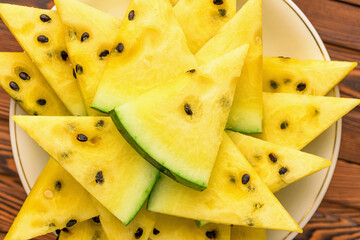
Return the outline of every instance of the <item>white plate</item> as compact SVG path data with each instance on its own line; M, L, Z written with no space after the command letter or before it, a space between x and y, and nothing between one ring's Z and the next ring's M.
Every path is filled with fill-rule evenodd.
M315 30L308 20L292 1L288 0L264 0L263 13L263 25L264 55L269 56L289 56L304 59L323 59L330 60L323 43ZM328 187L334 171L339 151L341 132L341 121L339 121L331 127L308 146L304 150L333 161L333 163L331 167L295 183L279 192L276 195L285 207L299 224L303 228L319 206ZM10 119L10 131L12 147L16 165L22 184L28 194L34 183L47 161L49 156L20 128ZM102 1L94 0L83 0L83 1L120 17L124 14L129 0L118 1L116 0L106 0ZM270 230L268 240L288 239L289 240L295 237L297 233L292 233ZM26 113L13 101L11 101L10 110L10 116ZM334 96L339 96L339 91L337 87L330 95ZM244 0L238 0L238 6L241 6Z

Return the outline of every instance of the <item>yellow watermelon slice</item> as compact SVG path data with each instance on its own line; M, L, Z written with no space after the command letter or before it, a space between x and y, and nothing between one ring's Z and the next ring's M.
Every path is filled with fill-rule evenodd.
M268 142L249 136L229 131L227 132L241 152L259 175L263 181L272 192L276 192L290 184L316 172L331 165L331 161L324 159L320 157L293 149Z
M292 93L311 95L325 95L347 75L356 67L357 63L353 62L328 61L314 60L308 60L304 61L293 58L283 57L264 57L263 62L263 84L265 92Z
M180 0L174 8L174 13L185 34L189 48L194 54L210 39L218 32L221 27L235 15L236 11L236 0L223 0L219 1L199 0Z
M98 213L92 202L89 193L66 171L53 159L51 158L40 175L30 193L19 212L5 238L7 240L24 240L47 234L57 229L61 229L96 216Z
M231 229L231 240L267 240L267 238L266 229L252 228L248 227L234 226Z
M104 230L109 240L119 240L117 239L132 240L139 239L148 240L149 237L154 227L156 215L148 211L144 208L141 209L137 215L127 227L122 223L110 212L98 202L95 204L100 214L100 219Z
M59 235L59 240L108 240L102 228L102 226L100 222L94 218L94 220L92 219L82 222L70 228L61 231Z
M254 134L253 136L272 143L293 148L300 150L347 113L357 106L360 102L359 99L328 97L304 95L281 93L264 93L264 109L263 134Z
M231 106L238 76L240 76L243 63L249 46L245 45L196 69L191 70L181 75L176 79L142 95L133 101L116 108L111 114L116 125L123 136L144 158L160 170L177 181L195 189L200 190L206 189L221 141L222 136Z
M39 9L8 4L0 4L0 16L9 29L29 56L62 101L73 115L86 115L86 112L81 93L76 80L73 75L73 69L68 58L65 42L63 28L58 15L55 11Z
M201 192L188 188L163 175L159 179L154 188L150 196L148 204L148 210L166 214L195 219L201 219L218 223L248 226L259 228L266 228L300 232L302 231L276 198L261 180L255 171L243 156L229 137L224 134L222 143L214 169L207 189Z
M64 27L66 45L71 62L75 68L78 81L87 109L88 115L97 115L99 111L89 108L92 102L98 85L104 70L111 51L115 43L117 33L120 26L120 20L101 11L75 0L55 0L56 7Z
M217 34L210 40L197 52L196 57L200 64L207 62L246 43L250 44L249 52L243 68L242 74L238 81L233 106L229 118L227 126L228 129L245 133L260 133L262 130L262 117L263 111L262 104L262 0L249 0L232 19L223 26Z
M110 211L126 225L134 218L136 214L141 208L148 196L159 174L157 170L141 158L122 137L109 117L73 117L13 116L14 121L18 124L41 146L63 166L80 184Z
M29 57L24 53L12 53L0 53L0 64L1 68L0 75L0 85L29 115L70 115L70 114L64 105L31 61Z
M167 0L132 0L127 11L125 19L122 23L116 40L116 44L113 49L93 102L92 107L104 112L108 112L121 105L134 99L141 94L190 69L197 64L195 58L191 53L187 46L184 34L174 15L170 2Z

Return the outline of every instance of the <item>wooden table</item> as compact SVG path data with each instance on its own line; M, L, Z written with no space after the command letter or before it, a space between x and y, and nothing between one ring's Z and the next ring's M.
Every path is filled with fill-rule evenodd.
M358 107L343 118L343 131L339 158L333 179L324 200L311 220L304 229L304 233L297 236L297 240L322 239L346 240L351 239L360 239L360 107ZM333 60L340 60L360 62L360 0L294 0L313 24L323 40ZM0 94L0 239L3 239L26 196L18 176L11 151L8 121L10 97L1 89ZM360 65L340 84L341 96L360 98ZM0 51L22 51L18 44L2 22L0 22ZM51 8L54 4L49 0L0 0L0 2L6 2L44 8ZM37 239L55 239L52 234Z

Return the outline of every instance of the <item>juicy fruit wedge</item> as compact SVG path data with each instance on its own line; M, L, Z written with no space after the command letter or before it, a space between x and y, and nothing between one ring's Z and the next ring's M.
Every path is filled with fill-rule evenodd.
M232 138L233 141L261 178L262 180L273 193L285 187L290 184L316 172L331 165L331 161L322 158L317 156L268 142L249 136L238 133L227 131L228 135Z
M81 93L79 89L76 80L73 75L73 69L67 57L63 28L60 19L55 11L32 8L8 4L0 4L0 15L2 19L19 43L29 56L64 104L73 115L86 115L86 112Z
M93 205L90 194L66 171L53 159L50 159L42 172L24 203L5 238L7 240L20 240L31 239L38 236L44 235L53 231L64 228L72 220L79 222L84 221L99 214Z
M155 186L150 196L147 208L151 211L194 219L202 219L208 221L219 223L249 226L260 228L266 228L283 230L301 232L300 228L262 181L255 171L243 156L229 137L224 132L223 139L215 166L207 189L201 192L188 188L162 175Z
M139 239L148 240L149 235L153 230L155 222L155 214L149 212L144 208L141 209L137 215L128 226L126 226L118 220L115 216L99 203L97 201L96 206L100 214L100 220L105 233L109 240L116 240L120 239L131 240Z
M155 240L167 240L171 239L182 240L190 240L188 239L197 240L206 240L210 239L225 240L230 240L230 227L225 225L209 224L206 227L198 228L193 220L160 214L157 214L157 220L155 224L154 230L148 239ZM215 239L214 234L216 237Z
M241 70L248 48L247 44L207 64L183 74L174 80L142 95L134 101L123 105L111 112L113 119L119 130L128 141L142 156L160 170L181 183L198 190L203 190L207 186L219 147L232 102L237 78L241 74Z
M325 95L347 75L356 67L357 63L353 62L328 61L314 60L308 60L304 61L292 58L278 57L264 57L263 62L263 84L265 92L294 93L308 95L318 95L320 96Z
M196 55L197 60L201 64L209 61L246 43L250 44L249 52L246 60L244 64L243 71L240 78L239 78L233 104L227 125L227 129L245 133L260 133L262 130L262 117L263 111L262 104L262 0L249 0L231 20L223 26L217 34L202 47Z
M217 1L201 0L180 0L174 8L174 12L176 17L180 24L185 34L189 48L194 54L210 39L216 34L221 27L235 15L236 11L236 0Z
M69 228L68 227L66 231L61 231L60 235L59 236L59 240L108 240L102 228L102 225L96 220L90 219L88 220L77 224L73 227Z
M96 94L92 106L93 107L104 112L108 112L121 105L132 100L141 94L190 69L197 64L194 55L192 55L187 46L184 34L174 15L171 5L168 0L132 0L120 28L116 41L116 45L112 52Z
M272 143L293 148L300 150L347 113L357 106L360 102L359 99L328 97L304 95L280 93L264 93L264 113L263 134L254 134L253 136Z
M237 226L233 226L231 229L231 240L267 240L267 236L266 231L265 229L261 229L246 227Z
M24 53L12 53L0 53L0 64L1 68L0 75L0 85L29 115L68 115L70 114L56 94L33 64L28 56Z
M119 133L109 117L51 117L13 116L14 121L26 131L31 137L63 166L83 187L126 225L132 220L143 204L148 196L159 174L157 170L141 158L122 137Z
M101 11L75 0L56 0L55 3L62 22L64 26L65 38L66 44L71 61L75 68L78 81L87 109L88 115L95 115L99 113L90 107L92 102L105 67L109 55L115 43L117 33L120 26L120 20Z

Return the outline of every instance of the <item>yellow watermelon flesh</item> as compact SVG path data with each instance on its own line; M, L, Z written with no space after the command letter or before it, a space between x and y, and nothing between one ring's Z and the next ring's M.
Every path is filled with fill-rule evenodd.
M90 194L65 170L53 159L50 159L42 172L24 203L7 234L4 240L24 240L29 239L49 233L58 229L64 228L70 224L82 222L99 214L93 205Z
M272 192L276 192L290 184L316 172L331 165L331 161L324 159L320 157L293 149L268 142L249 136L239 133L227 131L228 135L232 138L232 140L262 179L262 180Z
M360 102L360 99L342 98L317 96L293 94L281 93L264 93L264 109L263 134L254 134L253 136L272 143L300 150L347 113L357 106Z
M32 60L42 74L70 112L75 115L86 115L86 112L81 93L76 80L73 75L73 69L67 56L66 47L64 36L63 28L58 15L55 11L39 9L8 4L0 4L0 16L9 29Z
M262 0L249 0L232 19L223 26L215 36L211 39L197 52L196 57L200 65L207 62L246 43L250 44L249 52L243 68L242 74L238 81L236 92L232 108L227 125L227 129L245 133L258 133L262 131L262 116L263 112L262 101L262 15Z
M267 238L266 229L252 228L248 227L234 226L231 229L231 240L267 240Z
M169 0L173 7L174 6L177 4L179 0Z
M70 228L65 228L67 229L61 231L59 235L59 240L108 240L102 228L102 224L97 220L99 218L93 218L96 219L96 220L90 219L86 221L79 223L76 225Z
M11 53L13 52L5 53L0 53L0 66L2 67L0 73L0 85L29 115L70 115L69 112L50 86L25 53Z
M121 105L134 99L141 94L190 69L196 66L196 61L187 46L184 34L174 15L171 5L168 0L156 0L152 1L144 0L132 0L127 11L119 31L114 48L108 62L93 102L92 107L104 112L108 112Z
M148 204L148 210L165 214L195 219L201 219L212 222L218 223L248 226L259 228L266 228L300 232L302 231L297 224L286 211L275 197L261 180L255 171L243 156L229 137L225 133L223 139L213 172L207 189L201 192L188 188L163 175L159 179L154 188L150 196Z
M158 171L154 168L132 149L117 130L109 117L73 117L13 116L14 121L19 125L42 147L52 156L92 195L126 225L132 220L143 205L158 177Z
M353 62L328 61L314 60L305 60L305 61L293 58L283 57L264 57L263 62L263 84L265 92L294 93L308 95L316 95L320 96L325 95L347 75L356 67L357 63Z
M76 0L56 0L55 3L60 17L64 27L64 34L66 45L70 59L75 69L78 81L84 100L87 110L88 115L98 115L98 111L90 108L92 102L96 92L99 83L112 49L115 44L116 36L121 22L119 19L87 5Z
M236 0L208 1L210 0L180 0L174 8L175 15L185 34L189 48L194 54L210 39L218 32L220 28L234 16L236 12Z

